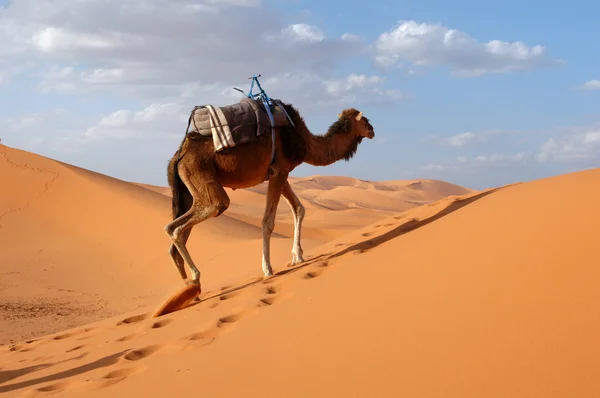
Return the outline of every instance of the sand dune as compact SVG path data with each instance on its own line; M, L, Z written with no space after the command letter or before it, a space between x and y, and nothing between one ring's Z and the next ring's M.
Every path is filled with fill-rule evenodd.
M533 397L579 397L600 395L596 372L600 365L600 316L594 305L599 301L600 260L594 231L600 220L596 204L600 199L600 168L496 189L451 197L393 215L307 251L307 263L296 267L276 266L277 275L269 279L239 277L236 283L203 293L200 304L157 318L148 317L155 305L82 327L2 348L0 355L0 391L8 396L30 396L59 392L65 397L148 396L305 396Z
M452 195L463 195L475 191L439 180L407 180L376 182L360 180L343 176L324 176L316 175L309 177L290 177L290 183L307 210L305 221L307 236L316 235L315 240L319 240L335 238L347 233L349 229L355 229L371 223L390 215ZM232 201L227 214L238 219L242 219L260 227L266 199L267 183L247 189L235 190L226 189ZM293 231L292 224L293 218L283 199L277 213L278 228L285 230L285 235L289 236ZM170 197L170 188L145 184L138 185Z
M160 302L181 286L181 281L167 254L169 242L163 228L169 220L171 208L169 188L127 182L20 150L0 146L0 278L0 343L7 343L75 327L120 313ZM261 239L261 224L265 200L263 184L253 190L228 190L232 200L231 208L222 216L207 221L193 230L188 246L202 273L204 288L210 290L260 273ZM303 245L306 250L343 235L351 229L374 222L391 214L392 204L386 203L387 209L377 207L382 203L374 193L371 208L352 209L341 199L331 196L339 211L331 211L307 198L302 199L307 211L303 232ZM273 264L286 264L290 259L293 219L286 203L282 200L272 241ZM364 183L350 178L317 176L311 179L295 179L294 184L300 195L308 181L317 181L328 193L338 189L360 187L363 203L369 203L369 188L380 183ZM452 192L462 192L463 188L457 187ZM407 207L399 201L399 208Z

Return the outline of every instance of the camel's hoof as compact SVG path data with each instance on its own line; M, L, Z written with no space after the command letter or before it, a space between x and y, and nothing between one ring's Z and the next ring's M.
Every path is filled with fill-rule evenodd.
M263 271L264 273L263 279L267 279L273 277L273 274L272 270L266 270L268 271Z
M298 265L305 262L305 260L301 257L297 257L293 259L291 263L293 265Z

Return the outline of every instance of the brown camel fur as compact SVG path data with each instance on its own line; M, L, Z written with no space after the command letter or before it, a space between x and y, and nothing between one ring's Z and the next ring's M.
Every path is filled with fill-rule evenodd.
M266 206L262 223L263 246L262 267L265 276L272 276L273 271L270 262L270 240L274 227L276 211L281 195L286 199L294 215L294 232L292 252L292 265L304 262L301 244L301 227L305 209L293 191L287 179L290 172L303 162L317 166L325 166L342 159L348 161L353 156L364 136L370 139L374 137L373 127L362 113L353 108L343 110L325 134L320 136L313 135L298 112L293 106L283 103L284 107L294 122L295 127L287 126L276 129L275 136L276 149L274 163L270 166L272 146L270 133L259 135L257 142L240 145L218 153L214 151L212 138L202 136L195 132L188 132L170 162L168 168L168 179L172 192L173 221L164 228L172 242L169 253L183 280L187 278L184 261L191 270L191 282L200 286L200 274L187 249L186 244L193 226L209 218L219 216L228 208L230 201L224 187L235 189L252 187L261 183L269 176Z

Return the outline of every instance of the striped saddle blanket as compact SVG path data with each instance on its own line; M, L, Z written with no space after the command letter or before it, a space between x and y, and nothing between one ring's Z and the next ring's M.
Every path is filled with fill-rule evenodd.
M251 98L244 98L238 103L222 107L218 107L211 105L196 106L192 111L188 126L188 132L196 132L203 136L212 137L215 151L219 152L225 149L257 141L258 136L266 133L270 134L272 128L270 119L262 103ZM289 124L286 114L279 104L270 108L276 124L272 127L280 127Z

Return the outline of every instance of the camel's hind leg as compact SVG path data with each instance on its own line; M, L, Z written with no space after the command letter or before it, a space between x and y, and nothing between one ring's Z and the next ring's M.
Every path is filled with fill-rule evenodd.
M173 262L177 268L183 280L186 280L187 276L185 268L185 263L183 258L179 251L174 243L172 243L169 249L169 254ZM181 234L183 235L181 239L184 245L185 245L188 239L192 229L188 229Z
M166 226L165 230L171 239L174 245L179 252L190 269L192 283L199 284L200 274L187 249L185 243L193 226L212 217L216 217L222 213L228 208L230 201L228 196L222 185L215 180L211 173L203 173L197 170L191 172L187 171L184 167L180 167L180 177L192 196L193 202L189 210ZM178 263L175 264L179 267Z
M305 209L297 196L293 191L291 186L287 180L283 188L282 194L288 203L292 211L294 219L294 232L292 252L292 265L298 264L304 262L303 255L303 250L301 246L301 229L305 213Z

